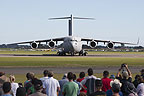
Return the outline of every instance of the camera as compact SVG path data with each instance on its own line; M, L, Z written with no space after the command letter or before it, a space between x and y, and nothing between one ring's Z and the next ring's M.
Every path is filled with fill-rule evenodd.
M121 68L126 67L126 64L125 63L121 65Z

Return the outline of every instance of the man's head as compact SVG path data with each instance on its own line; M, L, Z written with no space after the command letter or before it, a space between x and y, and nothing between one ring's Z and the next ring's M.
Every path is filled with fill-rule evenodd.
M35 79L34 87L36 91L37 89L37 91L42 89L43 88L42 85L42 81L37 79L36 81Z
M102 87L103 86L102 81L101 79L96 79L95 81L95 85L96 89L99 89L99 91Z
M18 88L17 88L16 92L16 96L26 96L26 89L24 87L20 87Z
M73 81L76 80L76 76L77 75L73 74Z
M114 79L116 80L110 82L110 84L111 88L114 93L119 93L120 89L120 88L122 85L118 79Z
M2 87L5 94L10 92L11 88L11 83L9 82L4 82L3 85L3 87Z
M123 71L122 74L122 75L124 79L128 78L128 76L129 76L127 71Z
M105 78L109 76L109 72L108 71L104 71L103 74L103 75Z
M53 77L54 73L51 71L49 71L48 77Z
M62 79L66 79L67 77L67 73L65 73Z
M69 72L67 76L67 77L69 81L72 80L73 80L73 73L71 72Z
M34 78L34 73L32 72L28 72L26 75L27 79L30 80Z
M43 74L45 78L46 77L47 77L49 73L49 71L48 70L44 70Z
M89 76L93 75L93 69L91 68L88 69L88 74Z
M80 78L84 78L85 77L85 73L84 72L80 72L79 76Z

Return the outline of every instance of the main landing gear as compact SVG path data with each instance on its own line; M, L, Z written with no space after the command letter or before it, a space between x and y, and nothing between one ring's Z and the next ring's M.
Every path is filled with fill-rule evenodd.
M82 49L79 53L79 56L86 56L87 54L87 52L83 50Z

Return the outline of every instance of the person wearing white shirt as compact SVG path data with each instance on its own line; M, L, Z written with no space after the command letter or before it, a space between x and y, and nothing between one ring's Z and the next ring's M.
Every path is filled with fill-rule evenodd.
M14 96L16 96L16 92L18 87L19 87L18 83L15 83L15 76L14 75L10 75L9 80L10 78L11 85L11 89L13 93Z
M48 79L45 80L43 84L43 87L47 95L48 96L58 96L58 92L60 91L60 86L58 80L54 79L53 76L53 72L49 72Z

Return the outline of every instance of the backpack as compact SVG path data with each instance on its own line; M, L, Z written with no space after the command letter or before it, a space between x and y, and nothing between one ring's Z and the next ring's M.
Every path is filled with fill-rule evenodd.
M127 96L132 93L136 96L137 96L136 92L136 88L135 88L134 84L128 81L122 81L122 85L121 90L123 94L123 96Z

